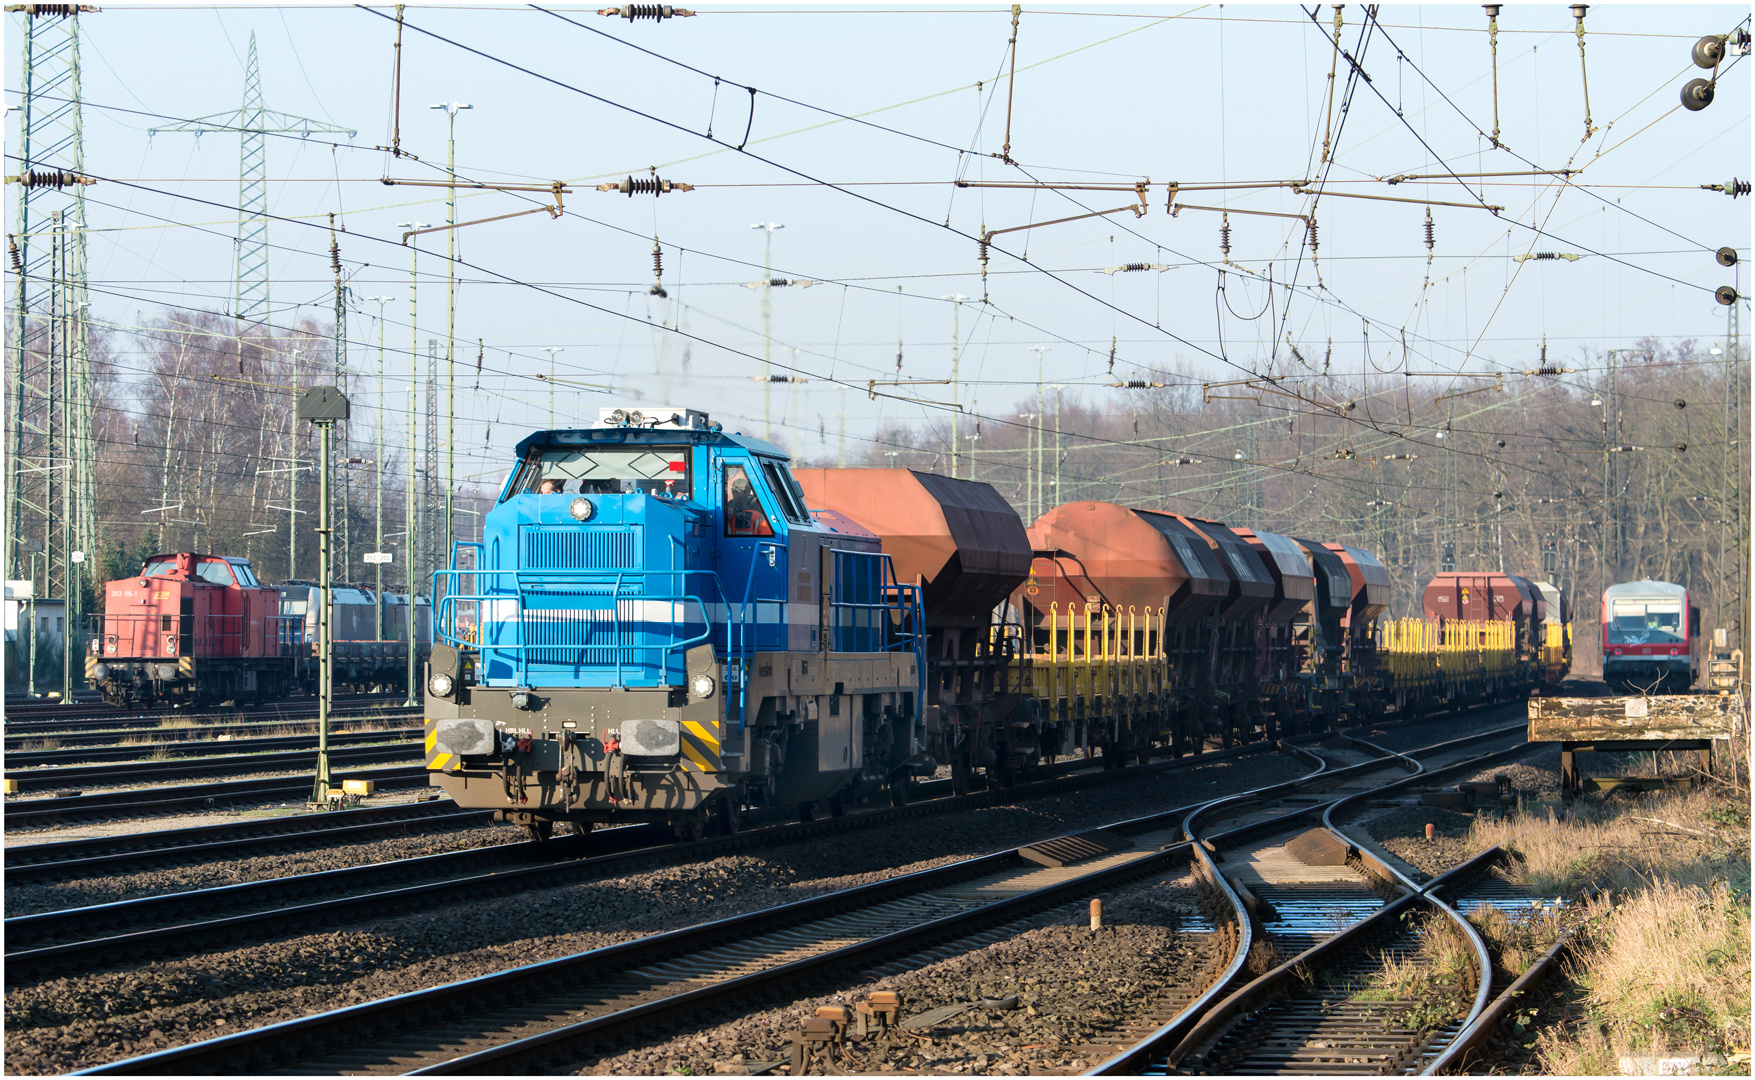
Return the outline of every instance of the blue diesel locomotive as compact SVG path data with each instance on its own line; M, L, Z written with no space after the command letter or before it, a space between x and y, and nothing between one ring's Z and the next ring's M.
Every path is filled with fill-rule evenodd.
M435 574L434 644L426 674L426 759L432 782L464 807L491 809L541 840L563 821L576 833L612 820L670 822L680 838L699 838L711 824L735 832L743 805L793 806L802 814L886 787L902 799L908 778L937 764L922 750L926 630L919 583L900 582L877 536L831 511L810 512L783 452L764 441L727 432L699 411L603 409L595 427L537 432L518 444L514 463L477 543L457 543L448 569Z

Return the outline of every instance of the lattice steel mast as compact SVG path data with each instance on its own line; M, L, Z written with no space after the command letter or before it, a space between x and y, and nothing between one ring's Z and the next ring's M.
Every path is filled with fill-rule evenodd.
M23 13L18 177L17 229L8 246L16 283L6 404L7 442L13 468L7 479L7 577L39 581L26 546L43 554L39 597L66 596L70 552L94 549L97 541L93 468L89 328L86 280L85 214L78 16L97 9L71 5L16 5L6 10ZM67 630L76 631L78 610L76 602L67 608Z
M148 130L150 135L174 131L199 135L211 132L237 132L240 137L240 192L234 311L241 323L261 323L269 317L270 291L268 260L268 189L266 171L266 134L298 134L304 138L316 134L343 134L352 139L358 131L269 109L263 103L255 37L253 32L249 40L242 108Z

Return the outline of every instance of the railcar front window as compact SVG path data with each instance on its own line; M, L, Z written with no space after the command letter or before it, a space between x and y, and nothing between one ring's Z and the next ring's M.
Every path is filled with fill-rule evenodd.
M688 447L608 446L604 447L569 447L532 450L520 469L509 494L642 494L681 499L692 498Z
M1641 601L1615 600L1611 612L1611 620L1606 629L1609 643L1634 645L1651 644L1680 644L1683 640L1680 602L1652 603Z

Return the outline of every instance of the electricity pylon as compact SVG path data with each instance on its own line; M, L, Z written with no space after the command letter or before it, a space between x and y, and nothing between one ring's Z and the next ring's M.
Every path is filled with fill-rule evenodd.
M243 103L241 109L151 129L148 133L183 132L199 135L211 132L237 132L240 136L240 193L236 269L235 314L241 323L260 323L268 317L270 296L268 261L268 198L266 168L266 134L297 133L304 139L314 134L344 134L351 140L357 131L264 108L255 37L252 31L248 48Z
M7 441L13 470L8 478L6 557L8 578L36 580L35 559L43 560L39 597L66 596L72 552L95 549L96 514L94 492L84 186L79 49L79 14L97 9L73 5L29 5L23 11L18 177L17 230L9 242L9 257L17 285L9 300L14 306L6 403ZM77 641L78 605L68 603L67 641Z

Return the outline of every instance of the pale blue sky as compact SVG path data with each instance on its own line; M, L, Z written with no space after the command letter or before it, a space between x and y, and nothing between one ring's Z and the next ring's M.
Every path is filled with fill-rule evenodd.
M1036 345L1046 345L1045 375L1099 405L1126 408L1107 371L1113 338L1118 378L1139 378L1180 359L1216 380L1263 368L1289 334L1307 358L1332 346L1334 371L1387 370L1406 366L1451 371L1533 368L1544 333L1551 358L1585 369L1579 357L1646 336L1717 338L1726 321L1710 290L1735 279L1711 257L1722 244L1749 254L1749 203L1697 188L1750 174L1748 63L1730 65L1708 110L1675 110L1695 37L1732 29L1748 7L1593 5L1585 23L1593 135L1586 144L1578 47L1565 5L1506 6L1499 19L1500 152L1479 135L1493 125L1485 18L1479 6L1385 6L1363 52L1365 72L1341 130L1328 190L1477 204L1457 182L1369 184L1370 177L1585 167L1575 191L1525 175L1478 190L1506 212L1435 206L1436 248L1428 287L1421 205L1325 197L1318 203L1320 272L1300 253L1303 225L1288 218L1234 215L1225 304L1218 296L1219 217L1200 210L1165 215L1165 185L1317 178L1332 47L1295 6L1026 6L1019 31L1009 166L995 158L1005 135L1009 7L788 9L702 6L696 18L630 24L579 7L554 9L586 28L528 8L411 6L404 41L402 144L424 162L393 162L370 147L389 142L393 21L354 7L143 7L122 3L83 18L87 171L113 181L89 188L89 269L97 318L124 327L170 303L225 310L230 298L239 146L234 135L147 134L153 125L238 107L247 39L256 34L268 107L359 129L351 148L270 139L271 212L317 224L339 209L355 297L383 295L392 373L408 368L408 259L396 222L444 222L442 192L382 186L380 177L439 178L445 159L443 100L473 103L457 121L459 174L478 180L569 181L565 219L530 216L460 230L459 356L473 372L476 338L487 342L481 391L460 403L459 474L497 473L512 442L547 419L546 346L558 346L561 377L618 389L561 393L563 419L629 401L706 408L733 428L760 429L760 324L761 222L775 221L774 274L817 284L773 291L774 356L812 381L774 391L776 434L808 456L833 452L842 408L855 446L880 423L943 414L831 383L894 378L899 337L905 379L948 379L952 309L944 294L962 294L962 402L999 417L1035 395ZM276 321L331 311L326 232L276 221L271 232ZM974 234L1128 203L1128 193L953 189L956 180L1151 183L1148 211L1009 233L996 240L984 310ZM422 239L419 341L443 334L443 233ZM1302 214L1310 201L1283 188L1185 193L1183 203ZM697 191L631 199L591 187L651 167ZM376 373L376 304L356 301L353 369ZM535 196L487 193L460 200L463 221L531 208ZM647 297L654 232L665 247L666 302ZM19 14L7 16L8 103L17 102ZM1347 5L1342 43L1357 51L1364 9ZM896 135L778 100L770 94L881 123ZM1530 250L1584 252L1580 261L1513 262ZM1102 268L1136 261L1173 266L1169 271L1104 275ZM768 164L700 138L711 123L714 137L748 143ZM623 45L630 42L710 73L705 77ZM946 386L902 391L948 401ZM693 343L655 328L679 323Z

